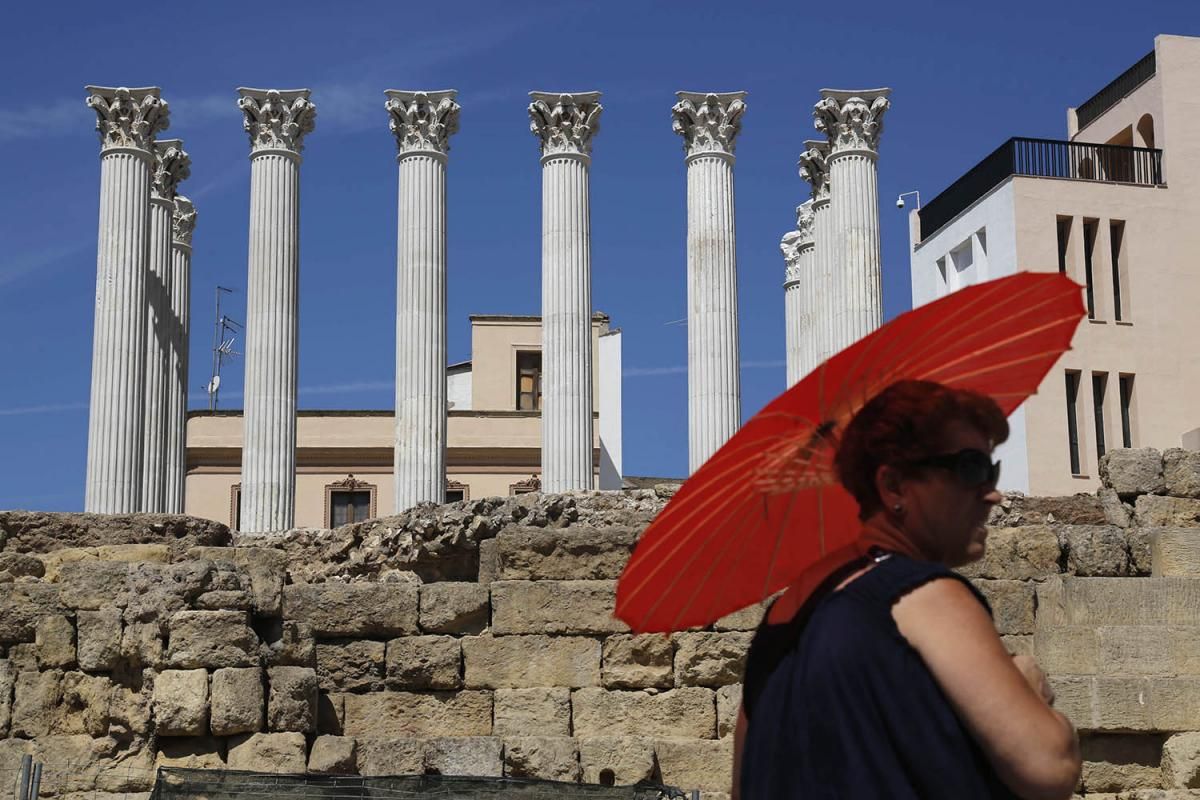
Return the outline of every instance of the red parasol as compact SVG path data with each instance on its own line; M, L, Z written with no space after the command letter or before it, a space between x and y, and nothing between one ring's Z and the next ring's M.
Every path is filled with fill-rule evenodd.
M1059 273L1025 273L968 287L902 315L834 356L757 413L691 477L643 534L617 586L616 615L637 632L678 630L709 624L727 614L764 599L788 584L827 553L851 542L858 533L857 504L838 482L832 462L841 430L866 401L897 380L921 379L988 394L1009 414L1032 394L1069 344L1084 311L1079 285Z

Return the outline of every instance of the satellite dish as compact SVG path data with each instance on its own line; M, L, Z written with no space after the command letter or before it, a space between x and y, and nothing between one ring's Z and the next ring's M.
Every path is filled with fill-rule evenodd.
M207 390L209 394L215 394L218 390L220 386L220 376L216 374L212 379L208 385Z

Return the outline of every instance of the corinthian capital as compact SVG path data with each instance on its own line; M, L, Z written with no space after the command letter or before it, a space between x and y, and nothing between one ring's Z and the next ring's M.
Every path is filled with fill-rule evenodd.
M190 157L183 147L182 139L158 140L154 146L155 167L151 189L153 197L170 201L174 198L179 183L190 176Z
M800 279L800 256L802 251L806 250L814 244L813 235L813 228L814 218L812 208L813 201L809 200L797 207L797 228L788 232L782 237L780 248L786 262L785 277L785 284L794 283Z
M239 97L238 104L244 115L244 127L250 138L252 154L264 150L285 150L297 155L303 150L303 137L315 129L316 107L309 99L310 89L286 90L238 88Z
M89 94L85 103L97 113L96 129L99 133L102 149L121 147L137 148L148 152L152 150L156 134L168 128L169 124L168 104L160 98L160 89L156 87L134 88L117 88L89 86L84 88Z
M528 108L531 132L540 139L543 156L566 154L591 155L592 141L599 128L599 118L603 108L599 102L600 92L564 93L530 92L531 102Z
M683 137L685 153L689 156L705 153L718 153L733 156L735 149L735 140L741 129L741 118L746 108L744 101L747 92L717 93L677 92L678 101L672 108L672 129Z
M460 107L455 101L456 90L447 90L426 92L414 91L387 90L385 107L389 115L389 126L396 138L399 155L403 155L410 152L431 151L445 155L449 149L449 137L458 130Z
M197 213L191 200L183 195L175 195L173 200L174 206L172 221L173 242L180 244L190 246L196 221Z
M812 199L817 201L829 199L829 177L827 160L829 153L829 145L827 141L813 140L806 140L804 144L806 149L800 154L798 165L800 177L810 184Z
M815 128L828 136L832 157L847 151L866 151L872 154L877 153L882 127L882 118L890 106L888 98L891 90L887 88L858 91L825 89L821 91L822 98L814 107Z

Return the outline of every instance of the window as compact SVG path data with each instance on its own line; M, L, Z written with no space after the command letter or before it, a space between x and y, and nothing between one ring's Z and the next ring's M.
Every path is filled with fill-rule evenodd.
M1105 453L1105 426L1104 405L1107 383L1107 373L1092 373L1093 412L1095 427L1097 458L1102 457Z
M469 489L467 485L453 480L447 479L444 503L460 502L469 499Z
M540 492L541 488L540 478L536 475L531 475L530 478L510 485L509 490L510 495L518 495L522 494Z
M1096 319L1096 308L1093 277L1093 263L1094 247L1099 223L1095 220L1084 220L1083 226L1084 246L1084 259L1087 315L1090 320Z
M1068 256L1068 245L1072 222L1071 217L1057 217L1057 224L1058 266L1060 274L1067 274Z
M1133 425L1132 421L1133 409L1134 375L1122 373L1119 377L1119 386L1122 436L1122 445L1126 448L1133 448Z
M1081 475L1080 448L1077 408L1080 373L1075 371L1066 371L1066 404L1070 461L1072 475Z
M542 410L542 359L540 351L518 351L516 355L517 388L516 399L516 410Z
M939 274L939 280L937 288L937 297L945 296L949 290L949 283L947 273L946 258L937 259L936 264Z
M1125 260L1123 256L1124 234L1125 222L1117 220L1110 220L1110 240L1112 273L1114 300L1113 309L1114 320L1120 322L1124 317L1123 299L1126 295L1123 291L1123 285L1126 281L1125 268Z
M350 473L346 479L325 486L325 519L327 527L332 528L366 520L375 516L375 486L356 479Z
M232 485L231 490L230 521L230 527L234 530L240 530L241 492L241 485L240 483Z

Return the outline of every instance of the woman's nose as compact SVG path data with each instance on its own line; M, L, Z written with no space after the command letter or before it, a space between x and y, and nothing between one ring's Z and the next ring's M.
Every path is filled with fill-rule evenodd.
M1002 494L993 486L986 493L983 497L984 502L993 505L999 504L1003 499Z

